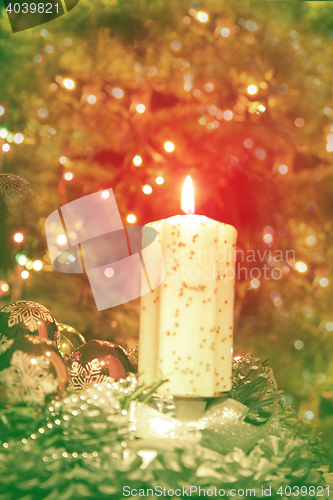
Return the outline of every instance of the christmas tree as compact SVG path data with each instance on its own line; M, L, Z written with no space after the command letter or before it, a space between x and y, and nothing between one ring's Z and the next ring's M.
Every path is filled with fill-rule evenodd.
M0 306L24 298L46 305L59 321L73 326L85 336L134 345L138 336L139 300L97 313L86 274L63 275L52 270L45 237L45 219L50 213L74 199L112 187L125 225L145 223L180 213L180 190L186 175L191 174L195 185L197 213L234 225L238 229L236 304L235 357L251 352L263 359L268 358L286 403L299 410L304 422L314 421L325 433L325 439L332 441L329 430L333 417L333 367L330 356L333 348L332 269L333 208L331 204L333 135L331 71L333 16L328 2L267 2L195 1L103 0L98 4L82 0L70 13L44 25L13 34L4 8L0 18L1 93L0 98L0 174L17 175L29 181L24 193L8 192L9 178L0 177L1 231L0 260Z

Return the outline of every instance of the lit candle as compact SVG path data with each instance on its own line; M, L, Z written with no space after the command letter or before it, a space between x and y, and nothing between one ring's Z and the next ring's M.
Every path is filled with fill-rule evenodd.
M162 375L168 377L169 381L160 387L159 393L168 395L183 396L210 397L217 393L231 390L235 269L235 249L237 232L234 227L200 215L194 215L194 197L192 179L188 176L185 182L182 199L182 208L187 215L179 215L147 224L157 230L162 249L166 274L164 281L148 294L141 297L139 356L139 371L144 382L150 382Z

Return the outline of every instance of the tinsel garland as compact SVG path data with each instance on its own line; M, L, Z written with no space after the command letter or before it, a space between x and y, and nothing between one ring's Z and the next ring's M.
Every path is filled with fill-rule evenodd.
M233 384L230 393L211 402L205 414L208 424L199 430L195 428L196 423L179 423L180 433L186 427L189 434L187 439L173 439L167 435L160 439L150 438L152 428L149 415L155 417L158 407L162 419L179 422L168 415L168 406L172 408L172 401L152 395L163 379L150 386L139 386L134 375L122 381L87 388L79 392L71 393L61 400L54 402L47 407L3 407L0 411L0 438L1 442L0 465L0 500L46 500L125 498L123 487L144 493L158 486L170 490L193 487L231 489L254 488L257 496L261 496L262 488L270 488L276 493L281 486L325 486L324 477L316 469L326 463L324 447L315 433L305 430L294 411L283 404L270 367L249 354L233 363ZM147 438L137 438L137 424L147 431ZM285 498L273 493L270 498ZM245 410L237 414L238 408ZM236 495L235 499L244 498Z

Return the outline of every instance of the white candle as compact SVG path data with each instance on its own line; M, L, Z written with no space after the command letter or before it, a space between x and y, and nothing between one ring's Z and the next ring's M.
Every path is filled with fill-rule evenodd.
M189 214L176 216L147 224L157 230L162 247L166 275L164 281L155 289L141 298L139 354L139 371L144 382L150 382L162 375L170 380L159 389L160 394L180 396L210 397L217 393L231 390L235 266L234 255L237 233L234 227L203 216ZM183 196L182 209L189 213L194 211L194 203Z

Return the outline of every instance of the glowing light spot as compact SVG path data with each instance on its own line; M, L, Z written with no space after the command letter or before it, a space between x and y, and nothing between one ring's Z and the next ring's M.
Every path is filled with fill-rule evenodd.
M207 122L207 121L206 117L202 116L202 118L201 116L199 120L198 120L201 125L205 125Z
M61 156L59 160L59 161L61 164L65 164L67 161L68 160L66 156Z
M7 130L3 128L4 129L0 129L0 137L4 139L7 137L8 133L8 131Z
M262 149L256 149L254 153L255 155L258 159L262 159L266 158L266 152Z
M142 164L142 160L141 156L137 155L132 159L134 160L132 160L134 165L138 167L139 166Z
M21 272L21 275L22 279L26 280L27 279L28 279L30 275L29 271L25 270Z
M66 172L64 175L65 180L70 181L73 179L73 173L69 172Z
M37 364L37 360L34 358L31 359L31 364Z
M181 46L182 46L181 42L177 41L174 41L171 45L172 49L176 51L180 50Z
M175 147L173 143L169 141L168 141L164 143L164 148L167 152L171 152L174 151Z
M183 22L185 25L189 25L191 22L191 18L188 16L184 16L183 18Z
M308 268L307 269L307 265L303 262L299 261L297 263L296 261L295 268L296 268L298 272L302 273L306 272Z
M45 51L48 53L53 53L54 51L54 47L52 45L48 45L45 47Z
M48 110L45 108L40 108L38 111L38 115L42 118L46 117L48 114Z
M35 271L39 271L43 268L43 264L42 261L38 260L36 260L34 261L32 266Z
M309 246L313 246L316 242L317 240L315 236L311 235L307 237L306 242Z
M2 149L5 153L9 152L10 149L10 145L8 144L3 144Z
M207 13L200 11L198 11L196 16L199 21L203 23L207 22L209 19L208 15L207 14Z
M62 245L67 243L67 239L65 235L61 234L63 235L59 235L57 238L57 240L58 244Z
M325 326L326 330L329 331L333 331L333 322L327 322Z
M7 283L3 283L1 286L1 290L4 292L8 292L9 290L9 285Z
M276 307L281 307L283 304L283 302L281 298L279 297L278 297L274 299L273 302Z
M222 28L221 31L221 35L224 37L228 37L230 34L230 30L227 28Z
M252 279L250 285L251 283L251 287L255 289L257 289L260 285L260 281L257 279Z
M54 83L54 82L50 84L49 87L52 92L53 92L57 91L58 87L56 83Z
M15 242L19 243L23 241L24 237L24 235L20 232L16 232L18 233L15 233L13 238Z
M324 288L328 286L329 284L329 280L326 278L321 278L319 282L321 287L325 287Z
M303 118L299 117L295 119L294 123L296 127L300 128L304 126L305 122L305 120Z
M34 62L38 64L39 63L43 60L42 59L41 55L38 54L34 56Z
M136 216L133 214L129 214L127 217L127 221L130 223L134 223L136 220Z
M260 104L257 109L259 112L265 112L266 108L264 105Z
M70 256L69 254L66 260L72 263L76 261L74 260L76 260L74 256L70 254Z
M142 189L144 193L148 195L152 193L152 188L149 184L145 184L147 185L144 185Z
M97 99L98 98L94 95L89 95L87 99L88 103L91 104L91 105L96 103Z
M23 266L27 263L27 259L28 260L26 256L22 255L18 258L18 263Z
M164 178L162 176L158 176L155 180L157 184L162 185L164 182Z
M325 107L324 110L324 114L329 115L331 112L332 111L330 107Z
M0 116L4 115L5 111L5 107L0 105Z
M258 91L258 89L256 85L252 84L248 86L247 90L248 94L253 95L257 93Z
M109 191L105 190L104 190L101 195L103 199L108 199L110 195Z
M241 356L235 356L234 359L236 361L240 360L241 358Z
M144 113L146 108L144 104L138 104L136 107L136 111L141 114L142 113Z
M223 119L226 121L228 121L232 120L233 116L233 112L231 110L228 110L224 111L223 115Z
M316 382L320 384L325 382L326 381L326 377L325 374L321 373L319 373L316 378Z
M249 149L250 148L253 146L253 142L252 140L248 138L249 139L245 139L243 144L244 144L245 147Z
M42 37L46 37L48 34L48 30L44 29L41 30L41 35Z
M283 175L285 175L288 171L288 167L285 165L280 165L278 168L279 173Z
M104 275L108 278L110 278L114 276L115 272L113 268L106 268L104 271Z
M117 98L118 99L122 98L124 95L124 93L122 89L118 88L113 88L112 91L113 96Z
M13 139L16 144L21 144L24 140L24 136L20 133L16 133L18 134L15 134Z
M282 402L286 405L288 406L291 405L292 401L292 398L290 396L284 395L281 398Z
M72 79L66 78L62 81L63 86L67 89L70 90L71 90L75 88L75 83Z
M249 31L253 31L257 30L257 24L255 22L251 21L246 21L245 25L246 27Z
M305 419L308 420L312 420L314 417L314 413L311 411L306 411L304 417L305 415Z
M212 92L214 89L214 85L212 83L209 83L205 84L204 88L206 92Z
M267 243L271 243L273 240L273 238L271 234L265 234L263 237L264 242Z
M309 317L313 315L313 309L309 306L303 306L302 309L303 314L308 317Z

